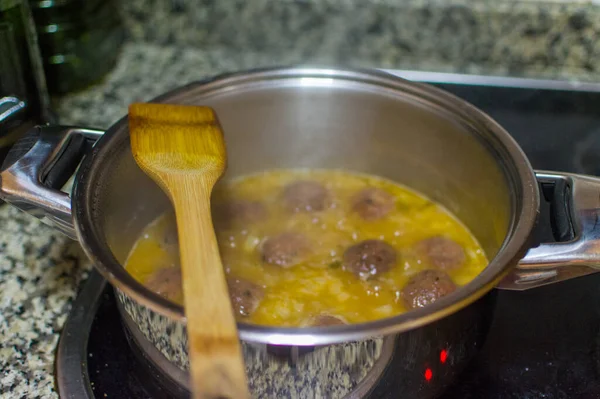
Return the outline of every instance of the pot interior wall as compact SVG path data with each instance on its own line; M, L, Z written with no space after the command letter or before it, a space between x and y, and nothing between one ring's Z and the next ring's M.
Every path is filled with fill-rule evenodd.
M510 178L511 174L502 161L503 155L483 122L452 115L433 98L420 98L409 88L403 93L366 82L341 81L325 78L288 78L260 84L254 82L240 83L226 90L216 87L196 86L162 101L168 102L207 105L214 107L224 129L229 157L228 178L274 168L336 168L382 176L413 188L445 206L467 225L479 240L490 258L498 252L509 229L516 193ZM135 239L145 225L170 205L164 194L136 165L131 155L126 125L115 129L104 171L97 178L93 213L116 258L123 263Z

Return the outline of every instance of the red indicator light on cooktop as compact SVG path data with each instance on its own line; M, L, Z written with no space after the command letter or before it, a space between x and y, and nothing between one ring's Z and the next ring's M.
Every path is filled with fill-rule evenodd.
M425 371L424 376L426 381L430 381L432 379L433 375L432 370L429 368L428 367Z
M446 350L442 350L440 353L440 361L441 363L445 363L448 357L448 352Z

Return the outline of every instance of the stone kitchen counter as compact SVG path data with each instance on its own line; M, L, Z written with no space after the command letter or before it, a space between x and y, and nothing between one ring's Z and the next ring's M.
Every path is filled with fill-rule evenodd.
M301 63L337 64L396 69L415 69L431 71L592 81L600 81L600 7L592 0L305 0L201 0L133 0L123 3L123 14L132 40L163 45L192 46L200 48L223 46L234 52L268 51L272 56L288 58L290 54Z

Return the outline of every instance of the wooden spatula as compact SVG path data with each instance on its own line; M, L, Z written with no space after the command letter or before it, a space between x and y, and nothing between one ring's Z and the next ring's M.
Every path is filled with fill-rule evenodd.
M210 196L214 185L223 173L226 166L226 150L222 132L214 112L208 107L142 103L136 103L129 106L129 126L133 156L140 167L165 190L174 205L178 230L183 280L183 288L189 347L191 381L194 397L203 399L240 398L250 398L237 331L210 213Z

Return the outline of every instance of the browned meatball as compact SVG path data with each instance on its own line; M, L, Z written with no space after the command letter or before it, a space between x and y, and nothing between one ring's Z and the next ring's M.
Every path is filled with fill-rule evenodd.
M411 277L402 290L402 299L405 306L409 309L424 307L435 302L440 298L454 292L457 288L455 284L445 272L438 270L424 270Z
M243 279L229 277L227 280L230 298L234 312L239 315L246 316L250 316L258 307L264 296L264 289L258 285Z
M215 225L222 228L228 228L232 227L234 223L251 224L263 220L267 217L267 209L262 202L246 200L233 200L214 206L214 215Z
M389 270L396 264L397 256L395 249L384 241L378 240L367 240L349 247L345 252L343 258L343 265L344 269L350 271L360 278L366 280Z
M440 236L436 236L420 241L416 247L418 252L424 256L431 266L435 267L442 270L450 270L458 268L464 263L466 257L463 247L451 239Z
M321 327L341 325L347 325L346 321L340 317L327 314L321 314L313 319L311 322L311 326L317 327Z
M146 280L145 285L147 288L161 295L170 300L176 300L180 298L182 294L182 277L180 268L176 267L171 267L167 268L163 268L157 271Z
M308 240L303 234L292 232L285 232L269 238L262 244L262 257L264 262L268 264L275 265L285 268L293 266L303 261L310 252L310 244Z
M394 196L382 189L370 187L372 188L366 188L357 193L352 200L352 211L357 213L362 219L369 221L380 219L387 215L394 207L395 201Z
M289 184L284 188L283 195L286 206L290 211L297 212L307 212L320 211L325 208L328 195L327 189L320 183L313 181L296 181L296 182Z

